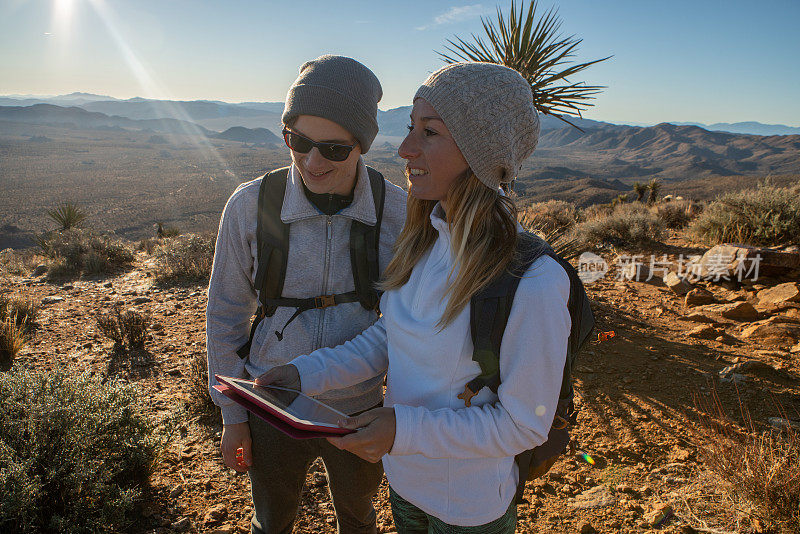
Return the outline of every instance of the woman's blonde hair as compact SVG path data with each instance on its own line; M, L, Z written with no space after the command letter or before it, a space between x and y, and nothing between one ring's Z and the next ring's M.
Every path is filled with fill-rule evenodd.
M438 325L443 329L465 308L471 297L504 271L513 260L517 242L517 208L511 198L487 187L469 170L454 182L448 193L446 219L450 230L454 263L448 277L448 286L445 294L449 299ZM409 194L407 198L407 215L405 225L395 244L393 257L386 269L380 289L386 290L399 288L409 280L412 269L437 239L438 233L431 223L430 215L438 201L420 200Z

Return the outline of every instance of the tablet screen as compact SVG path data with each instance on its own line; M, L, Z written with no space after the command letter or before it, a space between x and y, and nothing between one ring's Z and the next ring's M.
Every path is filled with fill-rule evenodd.
M247 392L272 408L276 409L296 422L300 423L339 428L337 422L347 415L295 390L274 386L258 386L251 381L226 377L226 382L237 389Z

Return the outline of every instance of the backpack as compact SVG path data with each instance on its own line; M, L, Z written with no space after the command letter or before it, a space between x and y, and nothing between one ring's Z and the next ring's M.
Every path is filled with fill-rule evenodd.
M351 263L355 289L345 293L304 298L285 298L282 294L286 273L289 249L289 225L282 222L280 217L290 168L286 167L264 174L259 190L257 224L257 270L254 283L259 295L259 307L253 319L248 340L236 353L244 360L249 354L256 328L264 317L272 317L278 307L292 307L297 309L280 331L275 331L278 340L282 340L285 328L303 312L312 309L322 309L344 303L359 302L366 310L376 310L380 296L375 287L380 275L378 246L385 198L385 184L383 176L375 169L367 167L369 182L376 210L376 222L373 227L355 219L351 223L349 242Z
M520 233L515 258L510 268L471 298L470 324L473 347L472 359L481 366L481 374L466 385L464 392L457 396L469 407L471 398L484 387L489 387L495 394L500 384L499 363L500 347L516 290L522 277L534 261L543 255L547 255L557 261L567 273L570 281L568 308L571 320L571 328L567 346L567 354L556 412L547 440L536 448L525 451L515 457L519 470L519 482L516 495L516 504L522 503L526 480L532 480L545 474L570 444L569 427L578 423L573 400L572 371L578 353L588 340L594 325L594 319L587 294L577 273L570 263L556 254L547 242L531 233Z

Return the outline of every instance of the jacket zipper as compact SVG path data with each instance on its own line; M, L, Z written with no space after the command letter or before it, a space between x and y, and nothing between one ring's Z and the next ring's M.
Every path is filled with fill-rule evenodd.
M326 218L326 238L325 255L322 293L323 295L327 294L328 288L329 265L331 252L330 250L332 241L332 218L329 214ZM318 336L314 349L320 348L322 345L324 326L325 309L321 309L320 312L318 328Z

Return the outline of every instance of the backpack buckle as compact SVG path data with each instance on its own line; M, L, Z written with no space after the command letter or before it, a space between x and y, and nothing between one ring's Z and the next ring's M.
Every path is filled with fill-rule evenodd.
M336 305L335 300L335 295L323 295L314 298L314 306L318 309L322 309Z

